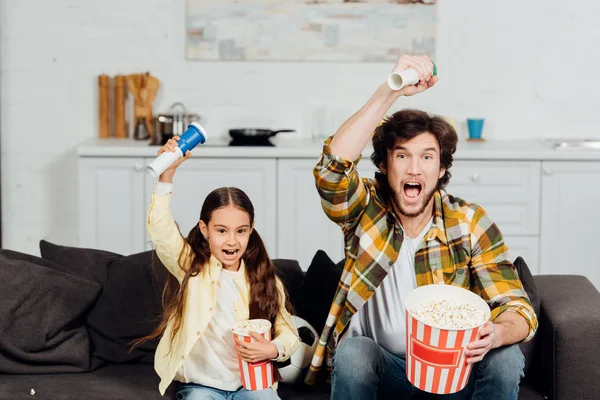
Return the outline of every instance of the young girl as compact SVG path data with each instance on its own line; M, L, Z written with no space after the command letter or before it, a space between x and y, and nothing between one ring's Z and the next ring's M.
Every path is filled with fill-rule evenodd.
M170 213L170 202L173 176L177 167L192 155L189 151L160 176L152 198L147 221L148 232L159 258L172 275L167 282L163 295L164 311L161 322L155 331L140 341L162 336L155 354L155 369L161 379L159 390L162 395L173 380L181 382L176 399L277 399L276 384L270 389L247 392L242 386L237 354L247 361L254 362L265 360L284 361L298 348L299 339L288 312L284 287L275 274L273 265L254 226L254 208L247 195L239 189L230 187L216 189L207 196L202 207L199 221L186 238L182 236ZM231 330L237 322L255 318L267 319L272 323L271 342L253 333L256 343L235 342ZM175 151L179 137L175 137L159 150L158 154L168 151Z

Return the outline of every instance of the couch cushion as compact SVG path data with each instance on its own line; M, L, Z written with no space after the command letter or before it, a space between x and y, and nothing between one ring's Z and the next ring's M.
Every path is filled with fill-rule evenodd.
M513 262L525 291L528 295L533 306L536 314L538 317L540 314L540 304L541 300L539 291L535 283L532 275L528 267L523 258L519 257ZM538 353L538 344L537 335L529 341L527 342L520 343L520 347L525 357L525 375L527 380L536 378L534 368L536 365L536 360L539 360Z
M154 252L150 251L125 256L98 250L61 246L42 241L40 245L43 256L62 265L67 270L77 274L94 277L102 282L103 290L87 317L87 324L94 347L93 352L94 357L102 361L117 363L132 362L153 363L154 354L158 341L154 340L141 345L130 352L130 345L132 341L152 332L162 310L161 301L162 292L167 274L166 270Z
M0 375L0 399L21 400L52 400L56 399L69 400L144 399L154 399L158 400L175 399L176 383L170 385L164 397L160 396L158 389L159 379L152 366L140 364L136 365L129 364L123 365L115 365L105 366L92 372L73 374L27 375ZM31 389L35 389L35 397L29 394Z
M14 252L0 250L0 372L17 374L75 372L87 371L91 368L90 355L90 339L84 323L85 311L94 303L100 292L100 285L92 281L64 273L59 271L60 267L35 257Z
M337 286L342 273L344 264L343 260L336 264L332 261L324 251L318 250L313 258L309 267L306 273L305 278L299 290L298 299L297 315L304 319L314 327L316 331L320 334L323 328L332 303Z

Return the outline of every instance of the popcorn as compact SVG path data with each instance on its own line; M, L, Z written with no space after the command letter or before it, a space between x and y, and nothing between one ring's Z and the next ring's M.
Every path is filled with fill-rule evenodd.
M412 315L424 323L433 327L444 329L470 329L482 325L485 321L485 317L484 312L480 310L472 304L465 303L461 303L451 300L443 300L439 301L423 301L414 309L408 310Z
M242 384L245 389L250 391L267 389L273 385L275 381L274 376L274 368L271 360L263 360L255 362L244 361L238 352L238 361L240 369ZM251 332L255 332L267 340L271 341L271 325L270 321L263 319L254 319L237 323L232 330L233 337L241 342L251 343L256 341L250 335Z
M250 332L255 332L260 335L271 330L271 325L270 321L261 319L256 319L254 320L250 320L237 323L233 330L234 333L241 336L250 336Z

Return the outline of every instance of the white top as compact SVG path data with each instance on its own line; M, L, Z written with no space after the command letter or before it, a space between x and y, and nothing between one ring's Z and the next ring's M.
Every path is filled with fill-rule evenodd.
M364 336L370 338L390 352L403 357L406 353L406 323L404 301L405 296L416 287L416 279L414 267L415 256L433 222L433 217L416 238L408 238L405 232L397 261L371 297L361 309L352 317L344 337Z
M220 274L218 291L215 312L204 334L199 337L183 365L174 379L183 382L192 382L228 391L236 391L242 384L233 335L231 330L236 324L234 305L238 298L239 294L234 282L235 272L223 269Z

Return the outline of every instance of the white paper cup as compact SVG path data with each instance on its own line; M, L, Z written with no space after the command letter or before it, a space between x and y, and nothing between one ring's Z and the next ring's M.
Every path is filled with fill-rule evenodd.
M237 354L241 375L242 385L247 390L262 390L270 388L274 383L274 371L272 362L268 360L257 362L246 362ZM270 321L262 319L255 319L238 323L232 330L234 338L244 342L251 343L256 341L250 335L250 331L243 328L249 325L257 325L261 327L253 331L270 341L271 339L271 325Z
M471 291L453 285L428 285L416 288L405 297L406 317L406 367L407 377L412 384L419 389L433 394L448 394L455 393L463 389L469 380L472 364L466 364L466 348L468 344L476 340L478 332L483 324L469 329L443 329L426 324L412 315L409 311L416 309L423 301L435 301L448 300L466 304L471 304L484 313L484 321L490 320L490 308L482 298Z
M416 70L410 68L403 71L391 73L388 77L387 83L390 88L395 91L399 90L407 86L416 84L419 80L419 76Z

